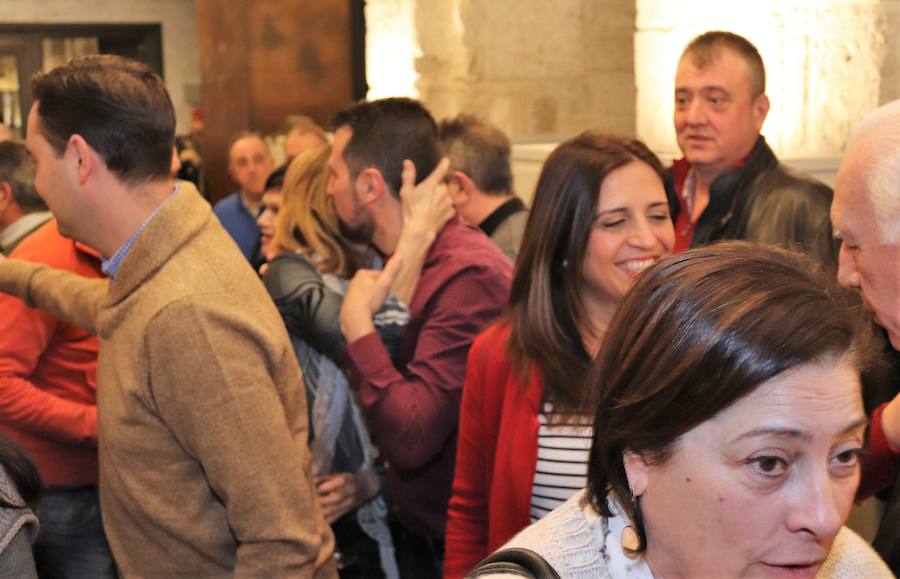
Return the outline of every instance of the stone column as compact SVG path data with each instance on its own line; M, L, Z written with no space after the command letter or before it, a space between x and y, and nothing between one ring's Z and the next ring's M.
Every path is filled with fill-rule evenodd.
M438 118L464 111L484 116L516 138L560 138L592 127L633 135L635 126L633 67L634 4L632 0L494 0L490 2L470 0L368 0L367 21L370 98L400 93L420 97ZM389 53L392 73L372 75L372 66L385 71L386 63L371 61ZM393 46L398 50L392 54L381 48ZM402 40L387 33L402 34Z

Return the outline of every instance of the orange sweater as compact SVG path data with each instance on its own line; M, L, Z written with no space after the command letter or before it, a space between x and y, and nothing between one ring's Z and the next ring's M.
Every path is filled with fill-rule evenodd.
M97 484L98 474L95 386L98 340L87 332L41 311L27 307L20 299L0 293L0 429L20 443L33 457L46 485L72 485ZM10 257L42 263L89 277L101 277L99 258L86 248L59 234L54 218L21 242Z

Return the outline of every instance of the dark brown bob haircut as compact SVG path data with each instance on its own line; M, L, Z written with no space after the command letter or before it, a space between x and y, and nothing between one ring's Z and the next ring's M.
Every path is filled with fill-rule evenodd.
M635 524L643 551L647 540L638 502L632 497L622 460L626 451L640 454L654 465L663 465L680 437L755 391L763 383L795 368L846 356L860 373L872 363L871 323L855 295L837 284L835 277L810 258L778 247L729 241L675 255L660 261L639 278L614 316L594 367L591 383L598 398L588 468L588 497L596 511L612 516L606 498L611 491Z
M691 62L699 68L704 68L718 58L721 49L729 49L744 60L748 64L752 97L755 97L765 93L766 83L766 75L763 61L756 47L744 37L728 31L708 31L694 38L683 51L681 59L690 58Z
M407 158L415 164L417 182L427 177L441 160L436 121L420 101L398 97L357 103L337 114L331 124L334 131L346 126L352 130L352 136L343 153L352 180L367 168L375 168L381 173L393 196L398 199L401 185L402 163Z
M149 66L120 56L108 55L95 55L77 58L49 72L36 74L31 81L32 96L37 105L38 127L58 156L62 156L71 136L78 133L101 156L112 173L123 182L132 185L169 177L175 130L175 114L171 100L159 75Z
M511 324L509 350L515 365L526 381L532 363L541 371L544 383L544 397L570 407L581 406L591 360L581 341L579 327L587 317L580 297L583 280L582 270L588 242L595 218L601 185L611 172L633 161L644 162L663 179L663 169L657 157L641 141L592 131L587 131L559 145L545 161L537 184L514 273L507 316Z

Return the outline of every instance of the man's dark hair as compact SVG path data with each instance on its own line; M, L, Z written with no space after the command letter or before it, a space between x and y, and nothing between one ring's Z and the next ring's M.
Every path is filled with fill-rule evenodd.
M440 154L436 124L432 116L419 101L408 98L387 98L375 101L358 103L337 114L332 124L334 130L346 127L352 130L352 136L345 149L343 156L353 180L365 169L372 167L380 171L392 194L398 198L401 185L402 162L407 158L415 164L417 181L424 179L433 171L440 159Z
M175 113L171 100L159 75L149 66L120 56L108 55L94 55L77 58L49 72L36 74L31 81L32 96L37 105L39 129L58 155L62 156L71 136L78 133L102 157L110 171L123 182L134 185L169 176L175 132Z
M511 148L510 140L501 130L473 115L461 114L453 118L443 120L439 126L439 133L444 155L450 158L451 169L463 172L485 193L499 195L511 193L513 181L510 164Z
M766 77L763 61L756 47L745 38L732 32L722 31L708 31L694 38L683 51L681 59L690 58L692 63L701 69L707 66L717 58L720 50L724 48L729 49L745 60L749 67L752 96L755 97L765 93Z
M16 141L5 141L0 143L0 182L5 182L9 184L13 198L19 207L26 213L47 210L47 206L34 188L34 175L35 171L34 164L29 156L23 143Z

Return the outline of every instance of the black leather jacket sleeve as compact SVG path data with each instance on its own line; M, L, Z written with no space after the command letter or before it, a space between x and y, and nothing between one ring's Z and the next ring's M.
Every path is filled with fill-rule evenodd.
M296 253L281 255L271 262L263 280L266 287L282 317L290 334L304 341L321 353L334 360L340 359L345 349L346 343L340 330L339 317L343 296L327 287L318 271L303 254Z

